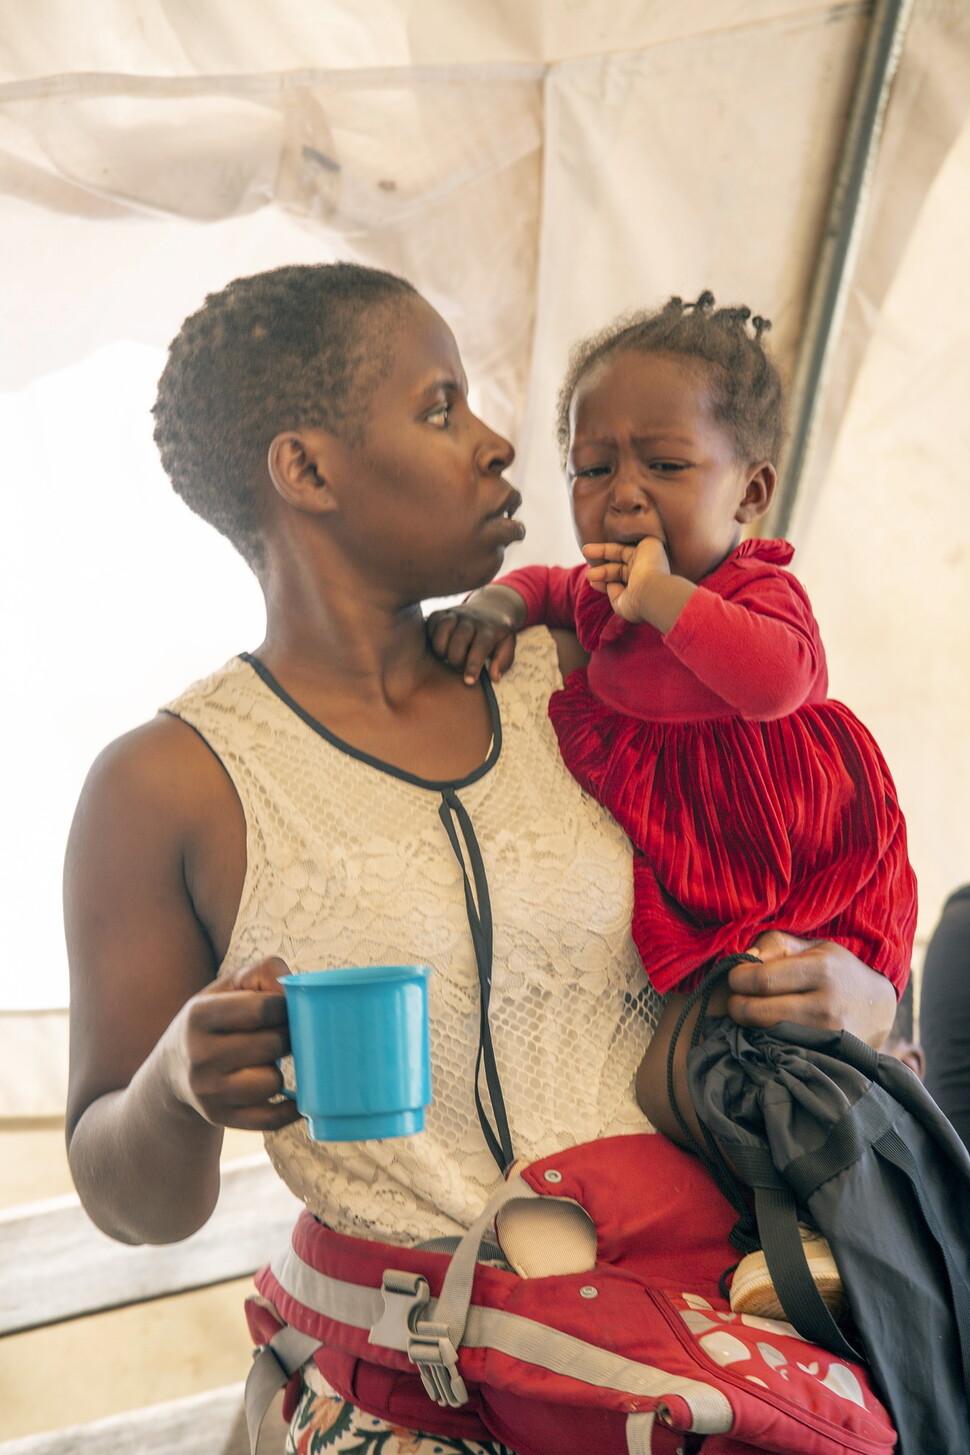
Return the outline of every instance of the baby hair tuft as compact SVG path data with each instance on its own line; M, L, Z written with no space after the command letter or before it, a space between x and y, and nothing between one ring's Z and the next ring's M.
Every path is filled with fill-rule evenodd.
M711 403L714 417L731 431L739 459L748 465L762 460L777 461L782 441L783 392L779 371L761 341L771 322L743 305L717 308L713 292L704 289L693 303L672 295L660 309L624 315L599 332L580 341L572 351L557 405L557 438L563 463L568 452L570 405L581 379L600 362L629 352L666 355L695 362L705 370L711 386Z

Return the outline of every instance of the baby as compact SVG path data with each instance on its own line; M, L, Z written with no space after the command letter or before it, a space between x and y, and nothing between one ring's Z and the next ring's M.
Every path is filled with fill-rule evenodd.
M916 910L915 879L907 857L905 827L889 772L873 737L845 706L828 698L825 653L806 592L785 569L794 552L783 540L741 539L743 529L765 514L773 496L781 434L782 392L779 375L762 343L768 324L745 308L718 308L706 292L692 305L673 297L661 310L619 321L575 348L560 396L558 426L577 535L588 565L517 570L428 621L436 651L474 681L487 657L493 679L512 661L515 631L538 623L575 630L590 659L550 700L549 710L567 767L625 828L634 845L634 937L648 977L659 992L688 991L720 956L748 949L769 928L841 943L900 988L908 976ZM637 1095L654 1124L680 1139L669 1114L661 1033L640 1070Z

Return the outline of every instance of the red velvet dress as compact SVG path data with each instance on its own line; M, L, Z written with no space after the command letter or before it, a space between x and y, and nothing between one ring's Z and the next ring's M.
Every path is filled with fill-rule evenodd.
M794 553L785 541L749 540L738 547L696 590L666 636L648 624L630 625L613 612L607 597L588 586L584 564L572 569L529 567L501 578L526 600L528 623L574 628L592 660L551 697L549 709L565 762L582 786L613 813L634 844L634 938L651 982L660 992L689 989L712 958L749 948L760 932L773 928L838 941L900 988L908 978L916 914L916 887L894 784L873 736L843 704L828 699L825 656L810 604L799 582L782 568Z

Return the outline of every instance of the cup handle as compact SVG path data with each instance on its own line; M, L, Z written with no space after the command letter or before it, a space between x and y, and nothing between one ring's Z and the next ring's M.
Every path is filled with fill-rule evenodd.
M278 1094L288 1099L295 1101L297 1100L297 1094L295 1090L288 1090L284 1084L281 1088ZM282 1075L284 1074L283 1071L282 1059L276 1063Z

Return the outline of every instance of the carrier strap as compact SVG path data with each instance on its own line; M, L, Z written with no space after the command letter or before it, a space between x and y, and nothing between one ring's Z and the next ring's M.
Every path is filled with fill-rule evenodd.
M768 1270L787 1318L803 1337L850 1361L860 1362L864 1357L845 1337L823 1299L811 1275L800 1234L795 1198L790 1188L782 1184L775 1187L755 1186L755 1203L758 1225Z
M459 1408L469 1397L457 1367L459 1347L492 1349L529 1364L594 1386L644 1398L680 1397L691 1411L691 1430L699 1434L728 1433L735 1419L729 1400L715 1387L626 1357L529 1318L470 1302L478 1248L497 1211L511 1199L540 1196L517 1174L499 1188L478 1220L461 1239L437 1299L430 1297L427 1281L419 1274L386 1268L380 1288L339 1280L312 1267L291 1246L272 1263L272 1273L283 1290L304 1307L355 1329L368 1329L372 1345L405 1351L417 1368L429 1396L442 1407ZM277 1349L278 1334L267 1347L279 1373L261 1368L262 1355L256 1358L247 1388L247 1416L253 1442L264 1411L259 1399L272 1397L293 1371L288 1349ZM650 1411L627 1425L628 1450L642 1452L654 1421ZM301 1335L305 1345L294 1343L295 1354L310 1358L320 1342Z
M244 1406L250 1443L251 1455L258 1455L259 1439L263 1421L275 1397L285 1386L291 1377L321 1346L321 1341L284 1325L270 1341L254 1350L253 1363L245 1384Z

